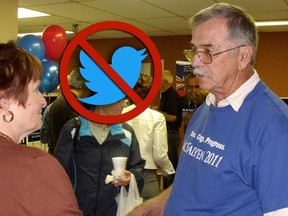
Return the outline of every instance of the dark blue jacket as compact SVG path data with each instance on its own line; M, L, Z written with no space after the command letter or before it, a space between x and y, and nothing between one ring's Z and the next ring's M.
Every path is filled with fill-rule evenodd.
M113 168L112 157L124 156L128 158L126 169L133 173L136 179L139 190L141 191L144 183L142 172L146 162L141 157L138 141L131 126L125 123L112 125L109 132L107 139L100 145L90 131L89 125L86 119L81 118L81 124L78 137L79 139L73 152L73 135L76 130L75 127L75 121L72 119L65 124L61 132L53 155L59 160L68 174L75 189L75 192L79 205L85 216L116 216L117 204L115 200L120 188L115 187L112 183L106 184L105 183L106 176L111 174Z

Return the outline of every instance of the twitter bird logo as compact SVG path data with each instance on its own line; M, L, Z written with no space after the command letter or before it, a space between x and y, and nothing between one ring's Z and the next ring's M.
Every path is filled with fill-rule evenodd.
M92 92L96 92L92 96L84 98L78 98L79 101L92 105L104 105L111 104L120 100L126 96L122 91L98 65L81 49L79 56L80 56L80 61L82 65L80 72L83 78L87 80L86 85ZM147 54L144 54L146 48L141 50L137 50L132 47L128 46L124 46L119 48L113 53L112 57L111 66L132 89L137 82L139 76L141 71L142 61L146 58Z

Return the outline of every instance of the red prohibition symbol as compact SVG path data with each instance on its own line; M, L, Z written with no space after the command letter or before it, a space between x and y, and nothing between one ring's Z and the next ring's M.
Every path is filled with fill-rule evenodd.
M106 124L112 124L124 122L135 117L145 110L152 102L157 94L158 93L162 75L162 68L160 55L154 43L143 31L132 25L124 22L114 21L106 21L104 22L96 23L80 31L70 42L64 51L60 65L60 82L62 93L72 108L85 118L91 121ZM74 51L79 45L102 69L109 77L135 104L136 108L126 113L115 116L105 116L94 113L94 112L83 107L74 95L73 95L69 86L67 76L70 59ZM146 47L150 54L152 60L154 72L152 85L148 95L144 100L138 96L128 84L117 74L100 54L85 39L90 35L103 30L115 30L124 31L138 38Z

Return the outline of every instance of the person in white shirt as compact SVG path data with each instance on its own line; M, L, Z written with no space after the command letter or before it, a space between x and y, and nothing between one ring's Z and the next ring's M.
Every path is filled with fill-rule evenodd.
M164 115L159 112L152 109L148 107L147 109L137 116L127 121L133 128L139 143L141 157L146 160L146 164L144 168L143 174L144 178L144 186L141 195L145 201L154 197L160 193L159 181L156 173L158 168L164 173L169 175L175 173L173 166L168 157L167 150L168 152L167 136L166 121ZM151 76L140 74L138 81L133 90L143 99L147 96L151 86L153 78ZM128 112L136 107L134 104L131 105L123 109L123 113Z

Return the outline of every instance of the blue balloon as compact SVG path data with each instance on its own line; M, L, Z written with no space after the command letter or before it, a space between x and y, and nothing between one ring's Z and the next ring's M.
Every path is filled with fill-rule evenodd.
M33 55L39 59L41 62L44 57L45 53L45 46L42 40L38 36L32 35L26 35L22 37L21 37L18 41L17 45L22 48L27 52Z
M42 62L45 61L51 60L51 58L50 60L46 54L45 54L42 60Z
M59 65L57 62L50 60L44 60L46 61L42 61L43 71L43 73L40 85L40 89L46 93L49 93L56 89L59 84Z

